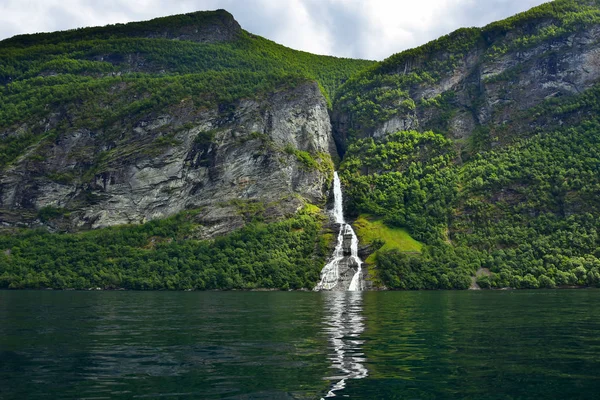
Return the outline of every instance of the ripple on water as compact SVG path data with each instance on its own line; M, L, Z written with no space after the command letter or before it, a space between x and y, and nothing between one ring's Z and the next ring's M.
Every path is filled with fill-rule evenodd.
M311 399L330 396L364 399L375 398L523 399L536 398L595 398L600 384L600 290L581 290L577 291L494 292L416 292L235 293L95 292L0 292L0 399L172 397L176 398L231 399Z

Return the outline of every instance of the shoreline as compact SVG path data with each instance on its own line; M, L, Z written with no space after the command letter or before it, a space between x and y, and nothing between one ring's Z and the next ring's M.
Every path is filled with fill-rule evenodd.
M181 290L177 289L147 289L105 288L91 288L83 289L67 288L63 289L51 288L22 288L16 289L4 288L0 288L0 291L55 291L66 292L70 291L85 292L182 292L306 292L315 292L314 290L305 288L299 289L286 289L267 288L245 289L210 289L206 290L188 289ZM363 290L359 292L440 292L444 291L459 292L488 291L514 291L563 290L600 289L599 287L591 286L558 286L554 288L532 288L520 289L508 287L502 288L462 289L464 290L450 289L430 289L414 290L382 289L377 289ZM325 290L322 292L329 292Z

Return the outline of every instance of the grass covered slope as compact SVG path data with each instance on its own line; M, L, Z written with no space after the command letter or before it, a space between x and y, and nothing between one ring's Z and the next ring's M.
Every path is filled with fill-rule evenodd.
M411 237L409 233L404 229L387 225L382 220L366 215L362 215L352 223L356 232L360 239L362 245L382 245L377 249L384 251L395 249L400 251L417 253L421 251L423 245ZM365 261L369 264L373 263L376 253L369 256Z

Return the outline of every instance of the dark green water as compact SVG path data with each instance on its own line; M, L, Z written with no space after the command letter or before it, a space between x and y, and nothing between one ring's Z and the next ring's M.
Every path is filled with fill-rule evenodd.
M0 292L0 399L114 398L285 399L323 397L329 393L344 398L377 399L465 399L600 398L600 290L561 291L467 292L281 293L115 292Z

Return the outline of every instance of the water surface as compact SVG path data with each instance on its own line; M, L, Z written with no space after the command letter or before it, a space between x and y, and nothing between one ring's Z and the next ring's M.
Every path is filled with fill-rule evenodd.
M0 292L0 399L114 398L291 399L319 398L327 396L368 399L463 399L599 398L600 384L600 291L596 290L543 291L291 293L269 292L62 292L42 291Z

